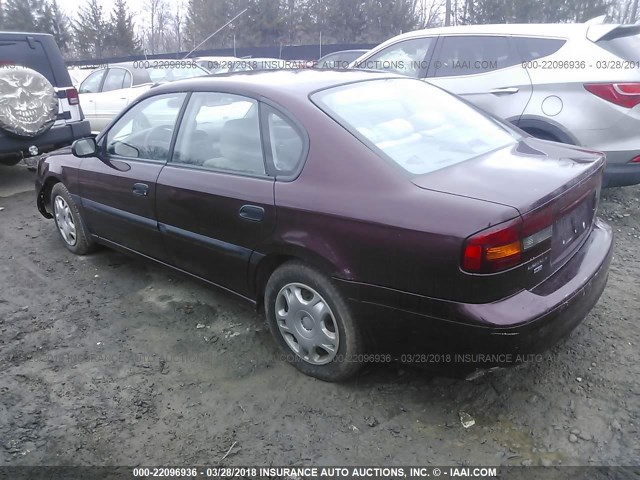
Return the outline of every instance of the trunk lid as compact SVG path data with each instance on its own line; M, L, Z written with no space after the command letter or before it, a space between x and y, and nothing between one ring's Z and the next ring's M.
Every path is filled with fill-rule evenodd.
M600 177L604 163L604 154L572 146L531 138L525 138L518 143L442 169L412 178L412 182L420 188L468 197L513 207L523 214L535 209L562 195L576 185L593 176Z
M527 249L527 242L536 242L540 239L547 238L549 256L545 260L555 272L576 250L590 231L596 216L605 161L603 154L557 143L530 138L526 138L516 144L440 170L413 178L413 183L421 188L439 191L504 205L515 208L520 214L528 233L522 244Z

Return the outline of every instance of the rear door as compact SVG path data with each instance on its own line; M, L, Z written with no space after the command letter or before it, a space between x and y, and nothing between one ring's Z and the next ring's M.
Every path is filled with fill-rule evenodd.
M501 118L512 121L519 120L532 94L531 81L527 72L522 65L522 59L510 36L472 35L450 35L440 37L427 76L429 82L461 96L470 102Z
M79 99L82 110L86 119L90 121L92 131L99 131L99 129L93 126L96 120L96 99L100 93L106 70L107 69L100 69L93 72L84 79L79 88Z
M155 208L156 196L156 181L169 156L169 151L177 120L187 95L182 92L148 97L130 108L99 140L101 158L83 158L79 174L81 202L90 231L104 239L134 251L162 261L166 260L166 254L158 227Z
M275 227L274 178L268 174L262 142L259 101L251 98L216 92L198 92L192 94L179 131L172 160L163 168L157 183L157 197L158 219L170 257L171 264L245 296L250 296L248 289L248 269L250 256L268 237Z
M127 69L120 67L112 67L108 69L102 85L101 92L95 96L95 119L94 123L97 130L101 130L107 126L128 104L132 80L131 74Z

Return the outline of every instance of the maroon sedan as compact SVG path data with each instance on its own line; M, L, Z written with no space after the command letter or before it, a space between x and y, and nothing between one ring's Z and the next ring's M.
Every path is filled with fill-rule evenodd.
M65 247L77 254L87 254L98 243L154 260L232 292L263 309L275 339L291 363L305 373L327 381L345 379L369 359L439 359L449 362L501 359L544 350L569 333L587 315L605 288L612 249L612 230L596 217L605 158L599 153L529 137L442 90L421 81L384 73L305 70L252 73L187 80L155 87L122 112L96 139L84 139L39 161L37 206L45 217L54 218Z

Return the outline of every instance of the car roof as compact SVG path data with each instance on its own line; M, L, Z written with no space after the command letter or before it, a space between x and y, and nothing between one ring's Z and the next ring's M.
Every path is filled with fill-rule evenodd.
M49 37L53 38L53 34L43 33L26 32L18 31L0 31L0 35L5 36L25 36L25 35L33 37Z
M216 60L220 59L225 60L239 60L239 58L234 56L229 55L225 56L226 55L214 56L208 56L204 55L206 56L200 56L184 59L184 61L189 60Z
M238 72L230 74L212 75L177 81L157 86L151 89L147 95L194 90L216 90L227 91L254 96L264 96L268 98L282 98L294 93L305 97L316 91L344 84L361 81L390 78L400 78L407 79L407 77L393 73L356 70L283 69L285 70L265 70Z
M583 36L591 25L582 23L564 24L515 24L494 24L451 26L426 29L409 32L393 38L396 39L418 37L429 35L460 34L504 34L517 35L540 36L558 36L563 37L582 34Z

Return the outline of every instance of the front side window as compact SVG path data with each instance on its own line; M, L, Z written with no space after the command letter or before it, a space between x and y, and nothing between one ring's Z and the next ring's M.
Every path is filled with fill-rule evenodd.
M311 99L323 110L377 153L391 160L411 175L420 175L444 168L515 143L520 136L512 130L440 89L421 81L410 79L380 79L335 87L314 94Z
M100 87L105 71L104 69L92 73L82 82L79 89L79 93L97 93L100 91Z
M422 71L426 70L426 63L425 58L428 50L434 40L433 36L402 41L390 46L378 52L362 62L358 63L358 68L389 71L413 77L418 77Z
M111 155L147 160L164 161L168 159L170 145L178 116L187 94L181 93L154 96L146 99L135 105L123 115L109 131L106 138L106 152Z
M433 64L433 68L429 74L436 77L471 75L493 71L522 63L522 59L511 48L508 37L490 36L450 36L442 38L442 45Z
M245 174L264 175L266 171L263 155L259 116L258 102L253 99L231 94L212 92L199 92L192 95L179 130L172 162L178 164L197 166L213 170L220 170Z

